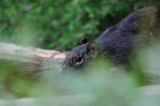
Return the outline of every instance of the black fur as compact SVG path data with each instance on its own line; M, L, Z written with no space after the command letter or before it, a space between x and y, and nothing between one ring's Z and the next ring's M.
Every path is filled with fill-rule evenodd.
M87 38L83 38L80 43L80 44L84 44L88 42L88 39Z
M123 63L127 62L128 58L128 57L133 51L135 47L139 45L144 41L146 42L147 38L149 41L151 37L155 37L155 32L159 30L160 29L159 24L160 26L160 9L159 9L152 7L147 7L149 8L144 8L136 11L131 14L125 18L119 23L118 24L106 29L105 32L96 39L87 43L86 40L84 40L85 42L75 48L67 53L63 66L66 67L71 66L69 67L79 68L83 67L92 57L93 59L93 52L95 52L99 51L103 54L104 53L106 53L110 56L106 58L109 59L115 63ZM74 65L76 61L72 61L78 56L80 56L84 58L83 63L77 66Z

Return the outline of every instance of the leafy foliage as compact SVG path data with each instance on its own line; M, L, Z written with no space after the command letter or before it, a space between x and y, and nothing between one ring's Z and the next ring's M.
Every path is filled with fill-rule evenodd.
M0 59L0 99L16 99L22 97L42 97L43 99L35 102L35 105L42 105L48 106L53 105L72 106L97 106L101 105L114 106L160 106L159 98L160 94L149 96L144 95L138 87L148 84L160 84L159 79L155 76L145 75L146 71L150 71L147 73L159 73L160 65L160 59L158 58L160 53L159 45L157 45L143 50L135 57L130 70L121 68L116 70L117 72L111 71L114 67L105 61L102 60L96 61L88 68L83 72L76 72L72 71L67 73L59 73L58 70L48 67L50 66L38 67L32 63L31 65ZM147 6L160 6L160 0L84 0L12 0L0 0L0 41L30 46L36 46L49 49L68 50L76 46L83 37L93 39L98 36L108 27L117 23L130 13L140 8ZM83 94L89 94L93 100L84 95L75 102L76 98L72 100L73 104L69 100L69 98L63 101L56 99L47 100L45 97L55 96L60 95L64 96L69 95L80 95ZM15 100L15 103L7 100L7 105L12 105L17 103ZM145 78L151 78L151 81L146 80Z
M106 27L108 27L117 23L126 16L130 13L136 10L145 6L150 6L154 5L155 6L160 5L160 2L155 0L142 0L140 1L134 0L79 0L51 0L1 0L0 3L0 41L10 42L27 45L32 45L39 46L43 48L63 50L69 50L77 45L82 38L86 37L90 39L93 39L98 36L104 31ZM22 37L27 39L21 40ZM27 29L25 31L22 29ZM24 34L20 32L21 30Z

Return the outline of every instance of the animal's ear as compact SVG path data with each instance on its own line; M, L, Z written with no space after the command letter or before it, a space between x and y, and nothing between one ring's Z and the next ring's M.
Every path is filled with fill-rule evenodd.
M80 43L80 44L84 44L88 42L88 39L87 38L83 38Z
M98 49L97 48L95 41L90 41L88 44L87 48L87 52L94 52Z

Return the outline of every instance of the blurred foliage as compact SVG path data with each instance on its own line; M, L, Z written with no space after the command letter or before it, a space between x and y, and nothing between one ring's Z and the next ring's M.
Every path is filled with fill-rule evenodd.
M33 71L33 63L32 65L22 64L24 63L15 62L7 60L0 60L0 74L1 72L0 81L0 94L1 92L0 98L8 98L8 94L12 97L16 96L19 97L29 96L28 94L30 90L34 87L35 82L38 83L38 77L41 77L36 75L41 72L40 71L35 69ZM12 94L16 94L12 96L11 96Z
M69 50L77 45L82 38L86 37L90 39L93 39L98 36L104 31L106 27L108 27L117 23L125 17L130 13L140 8L147 6L159 6L160 4L159 0L140 0L142 1L136 0L55 0L1 0L0 3L0 41L11 42L19 44L42 47L43 48L63 50ZM27 35L34 38L28 39ZM22 42L21 38L27 38L23 40ZM25 31L23 30L24 26L26 29Z
M160 104L159 100L160 95L153 96L144 96L138 87L148 84L160 84L160 80L154 76L150 76L143 73L159 73L160 65L159 55L160 53L159 45L154 45L139 52L132 62L130 70L119 67L115 67L101 59L91 64L90 68L85 69L83 72L71 72L61 73L57 70L48 66L37 67L37 65L32 64L20 63L7 60L0 60L0 99L14 99L22 97L48 97L53 96L82 95L82 98L78 98L76 102L76 98L73 100L74 104L68 100L69 98L65 101L54 99L49 100L43 99L35 102L37 106L88 106L159 106ZM65 50L69 50L77 45L80 40L84 37L91 39L93 39L98 36L108 27L117 23L130 13L140 8L147 6L160 6L160 0L84 0L43 0L0 0L0 42L9 42L29 46L34 46L51 49ZM91 95L92 100L86 96L84 96L87 94ZM12 102L8 102L10 106L13 106ZM147 78L151 78L148 82Z
M43 70L36 73L35 74L36 66L28 67L28 70L26 70L26 64L8 61L0 61L0 70L1 74L0 81L1 85L0 86L0 93L1 93L0 97L6 100L7 106L11 106L15 103L15 106L19 106L17 101L8 101L10 100L14 100L20 97L33 97L37 99L33 102L33 106L93 106L160 106L159 96L160 97L159 89L157 89L156 94L146 95L145 93L155 92L150 89L146 92L145 89L139 88L144 86L140 82L143 80L137 77L142 77L137 74L136 76L134 72L128 72L128 70L121 68L115 67L102 59L99 59L90 64L90 67L80 71L68 71L64 73L61 73L56 69L44 66L38 69ZM143 71L146 71L146 68L156 72L160 67L160 63L158 58L155 59L156 56L160 56L158 54L160 51L160 45L154 45L149 47L142 52L151 51L144 55L141 54L137 56L137 63L133 64L134 70L139 68ZM26 102L21 100L22 106L26 106ZM41 74L41 77L33 78L33 76ZM156 83L160 84L160 80L156 80ZM158 63L151 62L154 60L158 62ZM145 61L149 59L151 61ZM143 79L144 82L147 79ZM154 84L152 81L150 84ZM136 65L139 64L139 66Z

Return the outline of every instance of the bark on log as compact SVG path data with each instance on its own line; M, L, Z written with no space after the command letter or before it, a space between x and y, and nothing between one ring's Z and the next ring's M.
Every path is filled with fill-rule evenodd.
M34 64L38 64L39 65L43 63L44 61L47 64L54 66L60 65L58 66L60 66L63 61L65 57L65 53L64 52L60 52L55 50L44 50L39 48L27 47L19 46L14 44L2 43L0 41L0 59L5 59L17 61L22 62ZM48 59L47 61L45 60Z

